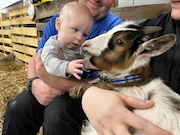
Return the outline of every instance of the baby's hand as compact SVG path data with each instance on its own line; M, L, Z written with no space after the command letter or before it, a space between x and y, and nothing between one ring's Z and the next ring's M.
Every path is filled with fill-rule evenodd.
M66 73L68 74L72 74L76 79L80 80L82 78L77 74L83 74L83 71L80 69L82 69L84 64L84 60L82 59L78 59L76 60L70 61L66 69Z

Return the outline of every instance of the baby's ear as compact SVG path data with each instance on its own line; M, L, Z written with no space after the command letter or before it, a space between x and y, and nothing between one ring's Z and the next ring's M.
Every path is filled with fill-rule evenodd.
M55 26L57 30L60 30L61 20L58 16L56 19L56 25Z

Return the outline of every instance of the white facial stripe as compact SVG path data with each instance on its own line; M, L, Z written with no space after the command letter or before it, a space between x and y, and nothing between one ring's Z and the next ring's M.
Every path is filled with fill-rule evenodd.
M108 47L108 43L112 37L115 32L122 31L138 31L134 28L128 28L129 25L135 25L135 23L133 22L128 22L124 23L120 25L115 26L115 27L106 33L98 36L93 39L85 41L84 45L85 44L91 45L88 47L83 47L83 50L87 50L89 53L97 56L101 55L102 54L100 53Z
M108 43L111 38L112 35L108 34L110 33L106 33L104 34L99 36L91 40L85 41L84 45L85 44L87 44L90 46L88 47L83 47L83 50L87 50L89 53L97 56L101 55L101 52L107 48Z

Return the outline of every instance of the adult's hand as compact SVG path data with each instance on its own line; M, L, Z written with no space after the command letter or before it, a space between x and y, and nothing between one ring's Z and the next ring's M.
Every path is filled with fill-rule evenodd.
M45 83L40 79L37 79L33 81L32 90L32 92L36 99L40 104L45 106L49 104L53 99L65 93L65 91L60 91L60 90L50 86L51 85L49 85Z
M149 108L153 106L153 101L145 101L135 98L120 94L120 93L112 91L105 90L95 87L90 87L84 94L82 98L82 103L83 109L91 123L99 135L117 135L121 134L126 135L130 135L130 134L128 130L131 126L132 127L141 131L149 135L172 135L172 134L156 126L150 122L136 115L127 109L126 107L141 108Z

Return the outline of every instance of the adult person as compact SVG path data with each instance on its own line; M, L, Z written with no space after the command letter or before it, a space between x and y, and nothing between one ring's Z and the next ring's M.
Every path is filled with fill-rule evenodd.
M128 128L131 126L140 130L150 135L171 135L171 134L157 127L151 123L130 112L125 106L129 106L137 108L148 108L153 105L153 101L144 101L140 100L113 92L102 90L92 86L83 96L82 100L83 110L81 104L81 99L75 100L69 97L69 95L64 93L71 87L79 83L79 81L72 79L67 79L61 78L48 74L45 69L40 56L42 51L39 51L39 53L34 55L28 65L27 78L37 78L32 82L31 91L24 91L13 100L8 103L4 118L3 129L3 135L35 135L38 131L41 125L43 125L43 131L44 135L79 135L80 133L81 125L86 117L87 116L97 130L99 135L116 135L118 134L129 135ZM88 36L87 40L107 31L116 25L122 23L122 20L108 12L109 11L114 0L78 0L88 7L95 21L93 28ZM58 15L54 15L47 25L41 42L38 48L42 48L47 39L51 36L57 34L54 24L55 20ZM36 77L38 74L39 78ZM83 111L84 109L86 116Z

